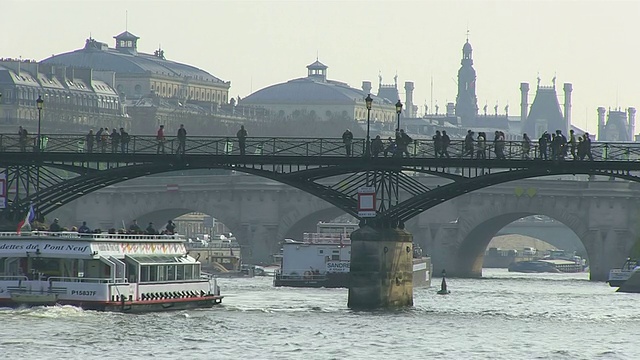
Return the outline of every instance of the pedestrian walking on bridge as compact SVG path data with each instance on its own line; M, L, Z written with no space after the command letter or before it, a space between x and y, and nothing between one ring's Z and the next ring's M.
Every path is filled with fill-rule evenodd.
M159 153L165 154L165 142L164 129L164 125L160 125L159 129L158 129L156 138L157 142L157 154L161 154Z
M248 133L243 124L239 130L236 135L238 139L238 142L240 150L240 155L243 156L245 155L246 147L246 139L248 135Z
M344 133L342 135L342 139L345 146L346 154L347 157L350 157L352 153L352 144L353 136L352 132L348 129L346 129Z
M181 124L177 134L178 143L177 154L185 154L185 148L186 144L187 132L185 128L184 129L184 124Z

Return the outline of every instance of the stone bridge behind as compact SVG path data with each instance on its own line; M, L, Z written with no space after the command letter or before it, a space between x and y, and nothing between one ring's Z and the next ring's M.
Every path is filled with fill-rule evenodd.
M451 276L480 277L485 249L492 237L499 233L520 233L544 240L561 248L586 252L589 258L592 280L605 280L609 269L621 265L637 238L639 184L628 182L578 176L523 180L490 187L460 196L424 212L407 223L407 229L413 233L415 239L432 257L435 269L445 268ZM157 224L164 224L167 220L195 211L213 216L230 228L247 251L243 253L251 261L268 261L284 238L300 238L302 233L314 231L318 221L328 221L343 214L341 210L322 200L294 188L258 177L238 173L223 175L172 176L150 176L116 184L86 195L57 210L52 216L61 218L62 223L76 224L86 220L91 226L105 229L113 227L118 228L136 218L142 224L152 221ZM530 215L544 215L566 226L574 235L573 241L558 237L561 232L528 230L517 229L519 224L508 225L517 220ZM444 179L423 175L419 180L431 187L446 183Z

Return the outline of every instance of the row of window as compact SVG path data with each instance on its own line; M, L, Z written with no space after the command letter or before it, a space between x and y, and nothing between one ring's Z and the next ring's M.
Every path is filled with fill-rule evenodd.
M397 114L394 112L390 112L371 110L369 115L371 120L377 119L375 120L386 122L391 121L395 121ZM366 108L364 109L356 109L356 119L367 119L368 113Z
M140 282L172 281L191 280L196 280L200 278L200 264L195 264L191 263L187 264L175 263L177 264L165 265L144 265L140 266ZM135 271L137 266L128 264L129 276L129 282L136 278Z
M208 101L220 103L226 103L227 99L227 95L221 92L200 88L194 88L190 87L186 89L180 87L174 84L160 84L152 81L151 87L151 91L154 91L162 97L187 97L187 93L190 100L204 101ZM140 95L138 90L139 85L135 85L136 94Z
M55 91L42 94L35 89L16 88L15 90L5 89L3 92L4 103L10 104L15 102L21 105L32 105L35 107L38 96L41 96L45 107L59 105L68 105L88 107L95 107L105 109L119 109L119 98L115 96L106 96L68 93Z

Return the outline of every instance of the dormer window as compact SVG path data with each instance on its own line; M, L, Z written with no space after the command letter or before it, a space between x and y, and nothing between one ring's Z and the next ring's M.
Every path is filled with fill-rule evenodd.
M133 55L137 55L137 43L138 37L127 31L126 31L114 37L116 41L116 50L129 53Z

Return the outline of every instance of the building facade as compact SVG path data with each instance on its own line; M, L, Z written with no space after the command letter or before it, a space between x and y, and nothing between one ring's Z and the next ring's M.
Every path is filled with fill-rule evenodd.
M635 119L636 109L632 107L627 108L625 111L618 108L614 110L609 109L608 114L606 109L603 107L598 107L598 141L636 141L635 136Z
M41 115L42 132L62 132L74 129L108 126L130 128L130 119L126 114L124 104L114 87L115 75L113 71L95 71L91 69L60 65L45 64L17 59L0 59L0 127L3 132L14 133L19 125L35 134L39 116L36 101L39 97L44 101Z
M131 130L135 133L152 133L158 125L164 125L168 134L176 131L181 123L194 133L207 134L229 134L238 124L253 120L258 114L250 111L238 111L229 98L230 81L224 81L205 71L190 65L168 60L163 49L159 48L151 54L138 51L138 42L140 38L127 31L115 36L115 47L111 48L107 44L91 38L87 39L83 48L53 56L42 61L43 64L54 66L70 66L87 68L96 71L109 71L114 74L113 85L131 118Z

